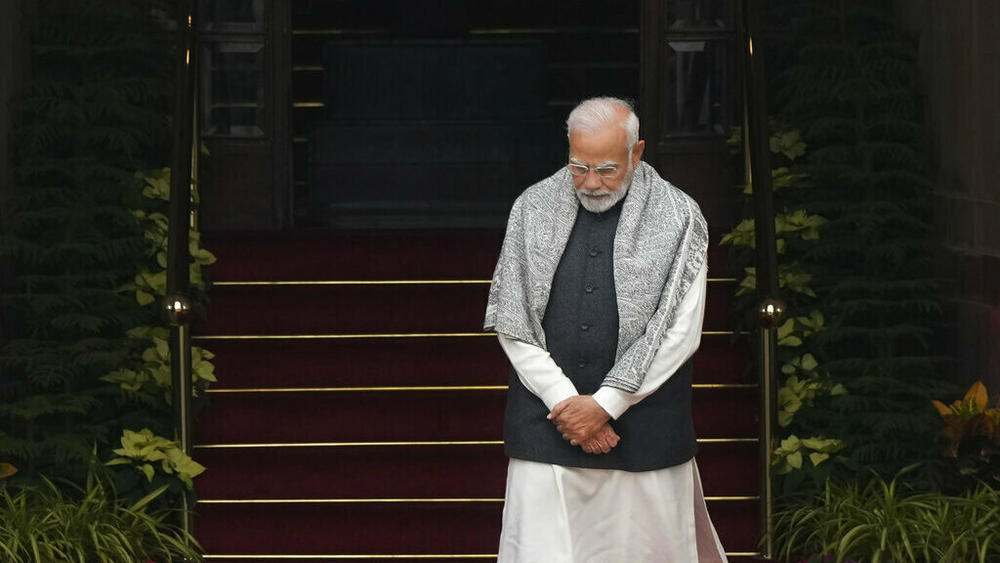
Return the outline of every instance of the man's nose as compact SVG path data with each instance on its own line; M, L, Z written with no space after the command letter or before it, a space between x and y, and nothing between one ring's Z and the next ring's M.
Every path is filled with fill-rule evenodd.
M603 183L601 177L593 170L589 170L585 177L582 186L584 189L591 190L597 190L603 188Z

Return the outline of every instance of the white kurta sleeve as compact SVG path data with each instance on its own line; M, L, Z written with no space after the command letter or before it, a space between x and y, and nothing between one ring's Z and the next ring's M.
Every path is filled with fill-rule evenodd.
M635 394L604 385L593 395L595 401L615 419L619 418L631 406L637 403L655 391L662 385L694 354L700 343L703 322L707 284L707 261L679 305L673 324L667 331L656 352L641 386Z
M498 333L499 342L515 370L519 379L526 388L541 399L550 412L556 404L568 398L578 395L577 388L552 358L549 352L537 346Z

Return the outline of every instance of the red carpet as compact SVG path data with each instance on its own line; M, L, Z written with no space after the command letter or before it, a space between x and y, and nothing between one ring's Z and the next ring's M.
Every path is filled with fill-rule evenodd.
M385 281L487 280L491 275L502 234L494 232L440 231L426 232L251 234L206 235L206 244L220 259L211 271L215 282L208 322L198 328L199 344L214 352L218 384L212 389L210 407L198 422L195 458L209 468L196 482L200 498L195 532L210 557L225 555L227 561L268 561L237 556L314 555L309 561L430 561L487 561L496 551L506 467L501 441L507 364L493 336L479 336L488 284L389 284ZM731 346L729 334L706 334L695 360L694 420L702 443L698 459L711 512L727 552L754 553L759 532L756 389L745 380L747 353ZM712 281L704 330L726 331L732 282ZM302 281L327 283L266 285L229 285L225 282ZM712 251L710 276L721 277L719 251Z

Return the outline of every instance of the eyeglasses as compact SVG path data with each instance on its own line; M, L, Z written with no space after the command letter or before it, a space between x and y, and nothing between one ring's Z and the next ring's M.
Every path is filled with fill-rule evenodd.
M589 171L593 170L600 178L611 179L617 177L619 170L619 165L603 165L592 168L586 165L571 162L566 165L570 173L574 176L581 177L587 175Z

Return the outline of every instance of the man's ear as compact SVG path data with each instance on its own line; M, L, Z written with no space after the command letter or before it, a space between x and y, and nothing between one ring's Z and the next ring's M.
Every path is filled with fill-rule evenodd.
M633 145L632 154L632 163L633 168L636 167L643 154L645 145L645 140L639 140Z

